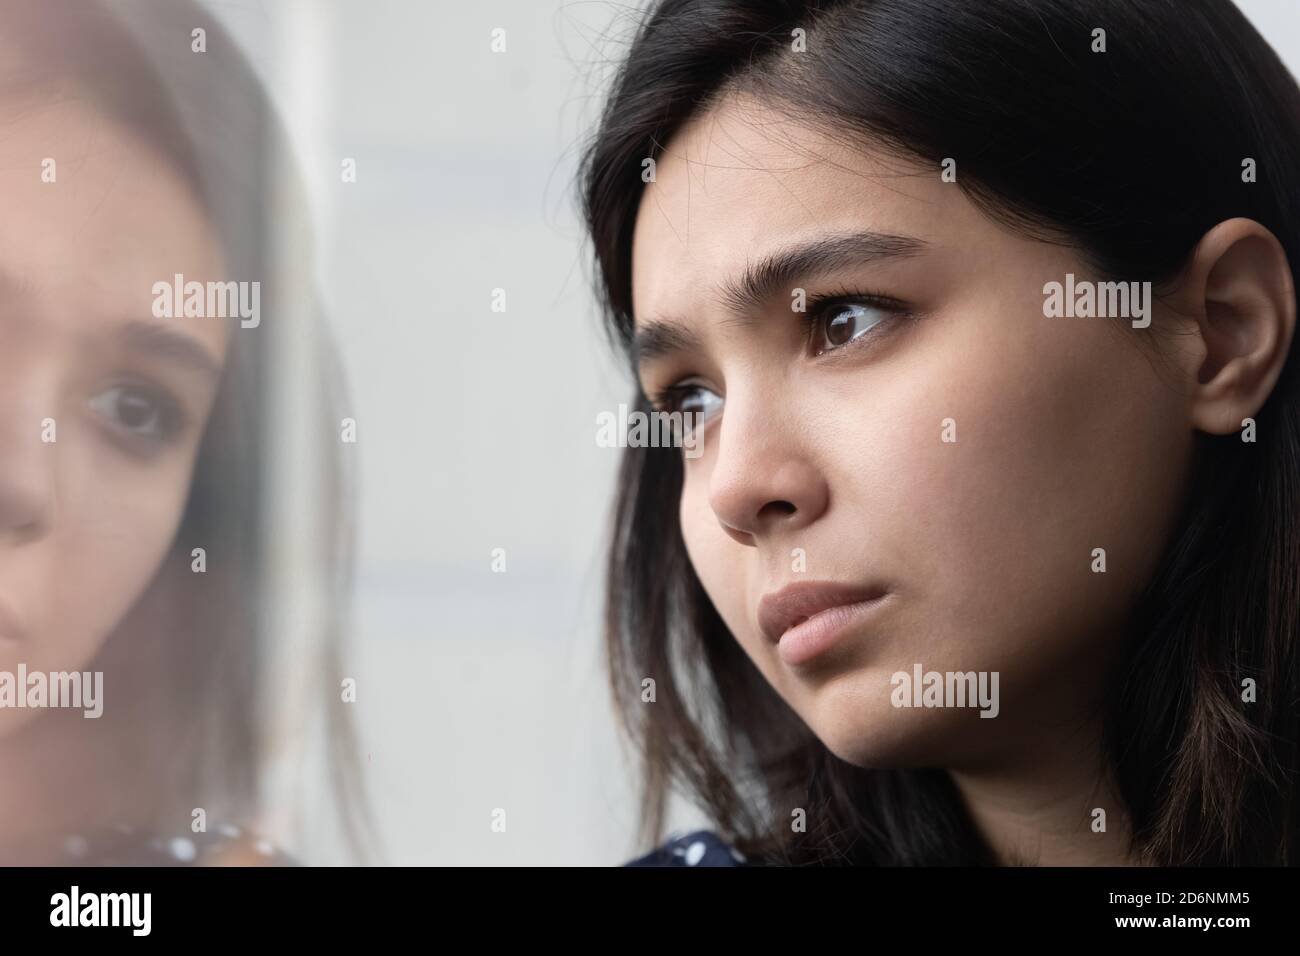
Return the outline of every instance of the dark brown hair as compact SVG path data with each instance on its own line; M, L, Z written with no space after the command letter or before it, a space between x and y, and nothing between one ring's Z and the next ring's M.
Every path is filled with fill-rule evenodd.
M1300 260L1300 209L1295 202L1295 175L1300 166L1300 90L1277 56L1229 0L808 0L660 0L642 18L584 160L581 194L612 340L627 354L632 330L630 246L646 158L654 158L677 130L724 88L743 88L788 111L792 120L863 137L937 169L943 156L960 159L961 189L990 216L1046 241L1069 243L1103 276L1168 282L1203 234L1219 222L1239 216L1257 220L1276 234L1292 264ZM1144 861L1169 865L1299 863L1297 725L1300 704L1300 395L1292 359L1257 418L1258 442L1198 433L1197 465L1182 521L1133 617L1133 637L1109 685L1104 742L1134 827L1132 850ZM682 478L680 457L672 449L628 448L620 470L607 582L607 651L615 707L642 760L641 840L655 843L662 835L667 795L680 787L744 853L778 863L865 864L977 864L994 862L944 770L858 769L833 756L768 684L723 625L688 561L676 513ZM788 814L794 806L807 809L808 833L792 833ZM656 678L656 704L640 703L640 680ZM1106 55L1091 55L1092 30L1109 34ZM1248 156L1257 163L1258 182L1244 182L1241 165ZM1258 701L1242 703L1242 681L1257 681ZM792 30L806 31L806 52L791 53Z

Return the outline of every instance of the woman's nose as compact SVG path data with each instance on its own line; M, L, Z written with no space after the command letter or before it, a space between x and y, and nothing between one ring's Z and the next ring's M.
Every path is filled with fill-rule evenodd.
M7 386L0 384L0 538L36 538L46 532L50 524L53 502L54 459L58 436L51 408L42 415L29 396L20 395L12 379Z
M829 488L824 474L815 462L806 443L807 432L788 416L766 413L760 409L745 410L730 402L715 438L719 444L713 457L709 485L709 502L725 531L739 542L753 546L762 538L799 530L821 517L829 503Z

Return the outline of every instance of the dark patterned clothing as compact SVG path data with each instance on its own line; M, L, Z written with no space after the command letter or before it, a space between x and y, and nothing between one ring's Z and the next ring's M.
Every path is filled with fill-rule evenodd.
M671 837L650 853L624 863L625 867L734 867L751 865L739 851L725 843L718 835L708 830L698 830L682 836Z

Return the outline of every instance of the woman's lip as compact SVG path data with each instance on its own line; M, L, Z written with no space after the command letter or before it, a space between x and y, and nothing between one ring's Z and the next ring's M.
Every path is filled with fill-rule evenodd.
M827 651L853 628L887 600L887 594L846 605L840 605L823 610L792 627L783 634L778 643L778 653L787 666L798 666Z
M808 581L796 583L764 596L758 605L758 620L761 629L769 641L782 644L787 633L815 623L814 619L832 610L875 602L889 593L884 587L876 585L848 585L831 582Z

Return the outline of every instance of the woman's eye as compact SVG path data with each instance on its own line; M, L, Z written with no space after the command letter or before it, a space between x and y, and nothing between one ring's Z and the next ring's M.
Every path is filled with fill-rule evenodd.
M689 383L672 386L666 390L661 401L656 403L666 412L680 412L698 417L700 423L708 421L722 409L723 399L710 389L700 384Z
M117 428L144 439L159 441L168 438L174 429L174 416L169 402L144 389L127 385L117 385L105 390L91 399L90 406Z
M886 309L863 302L841 302L827 305L817 318L815 328L818 352L830 351L845 345L869 331L890 315Z

